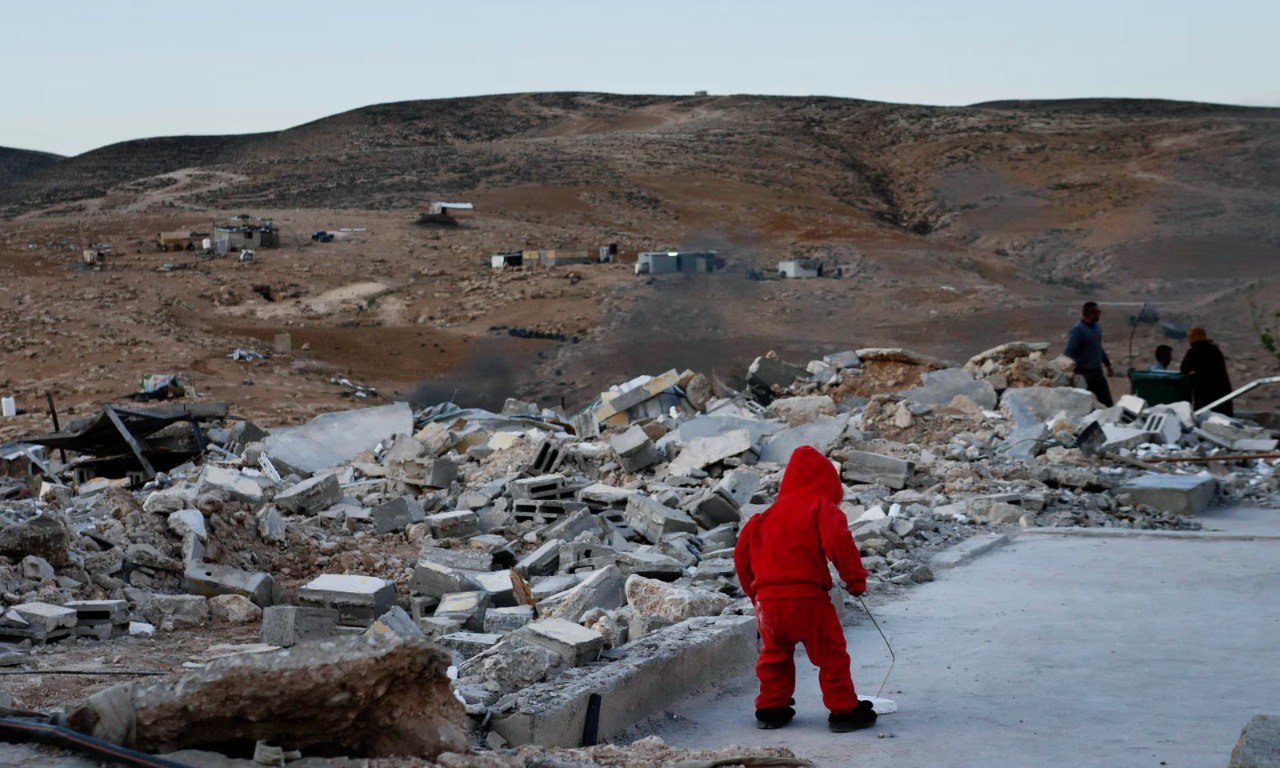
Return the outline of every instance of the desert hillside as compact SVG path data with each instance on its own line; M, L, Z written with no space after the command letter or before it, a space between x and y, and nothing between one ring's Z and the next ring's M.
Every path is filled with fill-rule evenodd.
M62 157L57 154L4 147L0 147L0 191L5 188L58 162Z
M367 107L277 132L250 135L152 138L115 144L0 180L0 272L6 283L0 337L17 362L5 370L11 386L75 387L86 402L131 382L155 365L198 370L225 398L253 397L263 409L292 414L286 381L340 395L327 381L340 373L392 390L465 398L516 385L526 394L574 403L622 375L677 366L730 370L769 348L797 356L853 346L900 345L956 360L1012 337L1059 341L1085 297L1104 301L1111 344L1128 361L1126 317L1147 301L1174 327L1204 324L1225 344L1241 379L1269 363L1256 344L1251 307L1277 306L1275 277L1280 237L1280 110L1139 100L1013 101L946 109L822 97L674 96L544 93L394 103ZM626 253L669 247L717 248L729 263L725 273L691 278L636 278L626 265L596 265L496 274L486 266L492 252L526 248L595 249L613 241ZM286 245L248 264L156 253L151 241L160 229L201 228L238 212L275 217ZM237 346L267 341L282 329L309 346L300 356L250 377L224 356ZM788 256L813 256L843 270L841 280L748 282L748 268L769 272ZM473 201L478 215L461 228L429 231L411 223L427 201ZM81 247L104 241L119 247L104 271L73 270ZM1136 365L1166 336L1152 323L1135 333ZM357 229L345 242L311 244L311 230ZM513 339L504 330L514 326L563 335L563 340Z

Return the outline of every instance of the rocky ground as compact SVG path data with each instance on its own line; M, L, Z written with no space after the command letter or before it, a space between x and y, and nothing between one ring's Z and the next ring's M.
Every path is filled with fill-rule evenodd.
M744 374L741 392L693 370L641 377L611 388L581 413L563 412L512 399L497 413L445 404L415 411L405 404L332 412L295 429L265 431L246 421L207 426L214 447L130 490L126 480L73 478L51 452L40 459L46 480L8 481L0 541L5 679L9 707L40 711L76 729L152 752L197 749L243 757L254 742L319 754L434 756L477 749L494 765L531 765L545 757L511 751L526 744L573 747L582 737L558 719L588 692L603 693L597 739L608 740L654 711L749 665L755 651L752 610L737 585L730 557L740 522L771 504L792 448L812 444L837 463L847 488L842 507L880 598L924 582L986 539L1016 527L1196 528L1193 512L1216 499L1271 504L1276 497L1275 460L1229 458L1276 448L1268 426L1128 400L1108 410L1069 383L1068 364L1039 345L1019 343L994 348L957 367L897 348L865 348L794 366L774 356L758 357ZM644 766L646 757L607 750L570 758ZM1100 425L1098 442L1073 447L1089 424ZM1200 458L1200 464L1159 464L1175 457ZM371 708L388 695L399 706Z

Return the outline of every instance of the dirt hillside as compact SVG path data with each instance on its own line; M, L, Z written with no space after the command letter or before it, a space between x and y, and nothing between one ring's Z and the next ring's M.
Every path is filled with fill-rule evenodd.
M156 138L117 144L50 164L0 187L0 385L34 407L46 389L83 407L133 388L143 372L179 369L202 383L197 389L265 416L294 420L343 396L342 376L391 391L480 402L513 386L548 403L578 404L621 376L680 365L731 373L768 348L794 357L849 347L896 344L956 360L1015 337L1060 342L1085 297L1103 301L1109 344L1122 369L1128 362L1128 317L1149 301L1172 330L1205 324L1227 351L1239 380L1269 365L1253 331L1252 306L1280 308L1275 278L1280 239L1280 110L1136 100L1001 102L954 109L814 97L722 96L700 97L554 93L407 102L363 108L278 132L240 136ZM537 248L595 250L613 241L626 253L672 247L717 248L728 263L723 274L653 278L635 277L627 265L593 265L496 273L487 266L492 252ZM160 229L201 229L240 212L274 217L285 233L283 249L260 252L251 264L156 252L152 240ZM747 270L773 273L780 258L821 258L841 279L750 282ZM474 202L477 216L456 229L423 229L412 222L432 199ZM278 330L293 333L296 355L248 365L225 358L238 345L266 350ZM1135 365L1144 368L1152 346L1169 338L1157 322L1135 331ZM80 250L94 242L117 246L104 270L77 270ZM352 228L338 243L313 244L310 231ZM551 340L513 338L510 326L559 335Z

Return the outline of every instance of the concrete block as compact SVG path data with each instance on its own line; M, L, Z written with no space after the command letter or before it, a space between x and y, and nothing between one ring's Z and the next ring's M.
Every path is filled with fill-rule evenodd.
M417 619L417 624L427 639L436 639L451 634L462 631L461 623L448 617L424 616Z
M758 460L785 466L795 449L803 445L811 446L823 454L829 452L841 438L848 424L848 414L840 414L833 417L821 417L813 422L781 431L767 440L760 452Z
M244 475L237 471L210 464L206 464L203 469L199 483L201 489L212 489L223 493L234 500L250 503L255 505L261 503L263 498L261 485L254 479Z
M437 643L460 654L465 658L471 658L489 649L501 641L502 636L495 633L484 633L463 631L444 635L435 639Z
M714 488L715 492L725 497L739 507L744 504L749 503L760 486L760 477L754 470L743 468L739 468L726 473Z
M684 507L695 522L704 529L710 529L726 523L739 523L738 511L739 505L715 490L707 489L694 496Z
M862 451L851 450L845 452L842 470L843 477L851 482L880 484L896 490L904 488L914 472L913 462L889 456Z
M276 601L277 587L273 577L266 572L250 572L224 565L207 563L193 563L187 567L184 573L184 584L188 592L207 597L230 594L242 595L260 607L272 606Z
M693 617L718 615L733 602L725 594L689 587L679 587L660 581L632 575L628 578L625 584L627 603L636 614L657 616L677 622Z
M376 533L383 534L404 530L410 523L421 522L426 518L421 502L411 497L400 497L384 503L370 510L370 517Z
M633 529L651 543L659 543L664 535L678 532L697 533L698 527L686 512L668 507L649 497L637 494L627 499L626 520Z
M572 540L584 533L591 532L600 533L601 529L599 519L587 509L583 508L574 511L566 515L560 520L549 526L542 532L542 536L546 539Z
M589 697L594 693L601 695L598 736L602 743L611 740L635 724L694 692L750 669L756 658L756 634L754 617L737 616L695 619L652 632L623 646L626 655L618 661L594 666L583 674L561 677L527 687L499 701L490 727L514 747L529 744L560 747L577 747L582 735Z
M578 585L569 590L565 597L552 608L544 612L544 616L562 618L569 621L577 622L588 611L594 608L600 608L606 610L622 606L625 601L625 578L621 570L616 566L609 566L592 573Z
M497 607L508 607L516 605L516 602L511 574L509 570L498 570L489 572L479 573L472 576L472 580L477 586L479 590L489 595L490 605Z
M490 597L488 593L479 590L475 591L448 593L441 596L440 602L435 611L434 616L453 619L460 622L466 630L477 632L483 631L485 614L490 604Z
M617 565L625 576L637 575L648 578L666 581L673 581L680 578L684 575L684 566L674 558L656 551L636 551L623 553L617 557Z
M181 509L168 514L167 523L169 529L183 539L188 535L194 535L202 541L207 541L207 528L205 519L202 513L196 509Z
M582 626L576 623L556 618L547 618L529 623L519 630L518 634L559 654L569 666L576 667L595 661L604 647L604 638L599 632Z
M630 640L636 640L655 631L674 625L676 622L663 617L637 614L633 612L629 624L629 636Z
M438 598L447 593L474 591L478 587L472 577L480 572L463 570L420 557L408 585L412 593Z
M340 614L335 609L305 606L276 605L263 610L261 639L263 643L283 647L288 647L307 640L330 637L336 634Z
M1217 481L1209 475L1174 475L1151 473L1134 479L1119 488L1116 493L1126 495L1133 503L1147 505L1166 512L1184 515L1196 515L1206 510L1213 502L1217 489Z
M366 627L395 604L396 596L395 586L392 582L376 577L345 574L324 574L314 579L299 590L298 599L301 605L332 608L339 612L341 624Z
M536 549L527 554L518 561L516 565L517 570L527 578L535 576L549 575L558 569L559 547L564 543L563 539L553 538L546 541Z
M77 618L77 625L93 625L100 624L127 625L129 620L128 603L124 600L78 600L65 603L63 607L74 610Z
M20 618L34 629L39 636L48 635L59 629L68 629L75 626L77 622L77 611L73 609L41 602L29 602L16 605L9 609L11 613L17 614Z
M313 515L338 502L343 494L336 475L327 473L306 479L277 494L274 501L277 506L290 513Z
M425 639L424 633L405 610L398 605L394 606L372 623L364 633L365 636L392 634L410 638Z
M637 472L662 460L662 456L644 430L638 426L631 426L622 433L611 438L609 442L623 471L631 473Z
M468 510L455 510L428 515L425 520L429 525L435 538L439 539L462 538L473 536L479 533L479 521L475 512Z
M486 612L484 622L484 632L506 634L517 630L534 620L534 611L533 606L519 605L515 606L493 608Z
M182 628L203 626L209 622L211 616L207 598L197 595L152 595L143 608L143 615L150 624L162 631L169 631Z
M560 574L537 578L531 583L532 593L535 600L541 601L558 594L567 593L583 581L585 577L578 574Z

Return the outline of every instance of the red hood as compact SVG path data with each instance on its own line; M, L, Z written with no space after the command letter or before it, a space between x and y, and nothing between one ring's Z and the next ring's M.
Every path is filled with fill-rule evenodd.
M779 498L791 496L812 496L826 500L833 504L839 504L843 497L843 486L832 462L811 446L801 446L793 452L780 485Z

